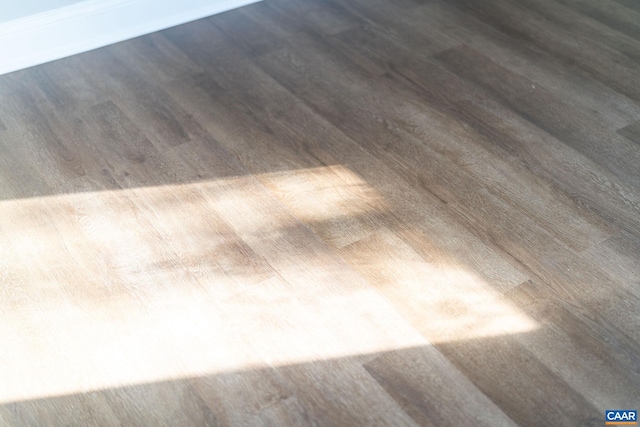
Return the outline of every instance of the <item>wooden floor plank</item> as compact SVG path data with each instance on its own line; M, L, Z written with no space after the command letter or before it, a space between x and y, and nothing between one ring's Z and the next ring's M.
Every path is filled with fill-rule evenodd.
M502 70L486 59L484 59L471 49L460 47L436 55L437 60L456 73L487 89L489 93L523 116L576 150L600 164L611 172L621 175L621 180L632 188L640 188L636 165L640 157L640 150L635 146L609 132L605 129L595 125L585 116L562 101L555 98L552 93L534 83ZM470 60L476 65L473 69L467 68ZM542 104L546 108L539 108ZM564 117L561 121L557 117Z
M555 141L547 133L517 117L509 110L488 100L473 87L448 75L447 71L429 62L419 62L413 67L398 64L397 72L407 76L411 89L421 94L417 99L435 106L448 113L452 112L484 137L475 140L494 150L500 150L500 156L509 155L511 163L521 163L540 177L551 182L555 188L560 187L579 206L587 205L589 210L595 210L611 223L624 228L635 228L637 211L635 207L637 197L628 189L621 188L618 179L610 173L603 170L559 141ZM395 58L410 58L410 54L403 55L401 46L393 44L388 47L383 40L371 46L370 41L376 39L369 32L353 36L350 31L341 35L338 46L346 44L354 60L362 65L361 59L364 54L366 63L385 64ZM587 186L600 189L596 191L584 192ZM590 171L599 169L597 179ZM609 198L605 203L598 201L600 197ZM609 210L617 206L615 214ZM546 144L536 143L542 139Z
M370 98L371 102L368 112L358 112L358 101L351 102L350 99L356 99L355 84L337 88L340 83L327 81L323 89L335 93L335 98L341 102L348 113L353 116L367 114L388 117L387 129L382 128L375 131L387 135L408 134L452 159L457 165L464 165L464 169L477 176L482 181L490 181L501 189L496 191L510 193L509 200L518 199L517 193L522 194L523 189L507 188L512 183L523 176L523 172L513 172L513 177L503 176L512 173L509 166L493 173L485 168L481 170L474 168L476 162L483 164L482 158L489 155L485 152L473 148L474 142L478 139L478 135L459 133L449 136L430 128L429 123L446 120L443 116L424 108L416 108L415 104L405 102L413 96L409 92L400 94L396 88L385 91L379 95L373 92L374 86L376 92L383 91L387 85L383 80L360 91ZM327 68L325 75L331 74L327 66L333 58L325 58L307 66L304 76L312 76L312 69ZM542 192L537 195L530 194L523 199L534 200L540 204L543 197ZM272 59L268 64L283 64L287 58L282 54L278 59ZM322 74L318 74L310 84L324 85ZM545 215L549 214L549 209L554 209L558 205L557 201L548 204L545 210ZM371 127L371 123L363 123L359 132L372 132L366 127ZM537 188L538 183L534 185L526 185L528 190ZM406 150L419 150L422 148L408 146ZM360 123L367 120L367 116L357 119ZM370 135L371 143L380 138ZM463 145L458 145L460 140L470 140ZM362 137L351 134L352 139L357 140ZM309 58L295 58L300 63ZM317 58L322 58L319 52L312 55ZM576 213L572 213L571 222L576 218ZM382 98L386 100L388 106L381 102ZM440 195L443 200L448 198L444 195ZM318 107L328 114L328 110ZM306 50L312 50L311 44ZM486 174L493 174L489 178ZM446 105L442 109L448 109ZM560 220L556 215L556 221Z
M459 374L439 352L430 348L423 348L386 353L366 363L365 368L404 409L420 426L434 426L450 424L499 425L515 425L512 421L465 377ZM445 407L437 403L442 399L459 402L458 408Z
M262 161L270 160L273 168L280 168L283 161L295 157L299 159L308 158L310 163L299 164L295 167L322 166L323 162L346 165L373 185L387 197L391 197L397 208L402 209L413 220L421 223L430 230L430 235L438 239L444 229L460 229L454 223L447 225L440 221L434 201L439 202L433 196L415 191L410 203L405 202L398 198L392 182L404 182L399 176L383 167L377 160L327 122L321 119L282 88L274 81L236 53L231 57L236 59L232 67L224 66L221 60L215 62L215 67L224 67L218 72L214 72L213 76L235 86L239 84L251 86L245 92L257 94L261 91L269 90L261 96L258 104L247 118L254 117L260 112L279 117L277 121L266 122L274 128L269 133L275 133L281 147L283 143L291 144L292 149L300 153L296 156L277 147L281 152L277 153L267 147L253 146L242 151L248 153L259 150ZM509 283L513 277L518 277L514 283L518 283L522 276L511 269L512 273L499 275L486 271L470 250L469 257L459 257L467 260L482 274L486 274L501 283ZM194 99L195 89L187 88L188 94L174 94L178 98ZM249 80L229 72L240 67L244 70L243 75L251 75ZM200 105L211 105L215 102L213 94L201 101ZM502 266L507 264L483 250L483 256L490 257ZM238 138L247 139L239 136L228 141L230 150ZM426 196L425 203L416 204L418 199ZM254 160L246 165L254 169ZM379 179L374 176L382 173L385 178ZM473 252L475 254L479 248L474 247ZM244 132L251 128L245 126ZM450 244L445 242L446 238L440 244ZM193 45L194 41L190 41L188 45ZM211 31L207 27L203 31ZM244 103L251 105L249 100Z
M631 76L637 73L638 64L620 53L602 45L584 40L577 41L568 30L549 22L518 5L500 0L495 0L481 4L464 0L456 0L454 4L473 14L523 44L535 47L553 54L567 64L574 64L597 80L630 97L636 101L640 99L640 95L635 87L629 83Z
M468 211L477 213L487 208L487 203L492 203L483 196L488 196L486 189L480 189L471 179L460 173L452 173L439 168L447 161L442 155L430 150L423 152L427 147L422 146L414 148L406 143L411 139L406 137L402 139L396 137L393 145L383 145L377 149L376 154L383 158L387 156L386 152L395 153L395 159L402 158L403 167L418 170L422 167L426 169L425 182L427 187L442 199L446 200L448 205L464 205L469 207ZM281 73L279 79L286 84L299 85L294 90L306 98L308 93L312 93L311 88L320 79L310 80L312 66L306 67L302 73L296 74L284 68L288 61L300 67L302 63L301 57L278 55L268 62L270 72ZM508 229L511 234L519 228L524 234L520 237L530 245L538 246L540 253L544 252L551 241L533 243L544 235L538 230L534 232L526 231L531 227L531 223L523 228L512 223L510 227L505 227L502 232ZM351 129L344 127L343 131L357 139L371 130L361 123L364 119L357 117L358 112L354 110L346 110L351 117L348 126L359 126ZM378 138L372 133L368 135L367 143L371 146L389 131L379 127L375 132ZM453 184L457 187L456 193L466 193L464 197L454 200L448 192ZM501 209L497 206L507 207L496 199L491 199L500 204L490 208L497 212ZM410 159L403 155L401 149L411 153ZM334 99L339 99L339 90L334 90ZM295 80L295 75L303 76L301 81ZM323 91L331 91L330 86L325 85ZM310 99L316 108L324 108ZM514 218L514 214L505 214L505 218ZM515 252L507 255L520 259ZM356 99L352 93L346 99ZM334 101L331 107L337 106ZM442 182L448 182L445 187ZM390 133L386 138L391 138Z
M557 93L572 99L575 105L584 105L583 112L596 121L612 122L614 128L617 124L628 124L636 115L628 116L630 112L637 109L637 105L624 96L594 80L578 68L560 61L552 55L514 39L446 2L432 1L414 10L410 16L396 17L397 21L390 20L391 14L380 13L369 15L374 26L367 36L358 38L357 42L360 47L349 52L350 56L356 59L362 55L360 49L365 49L367 54L380 55L386 39L403 41L395 44L396 51L392 61L388 59L378 64L366 64L368 68L373 67L387 69L393 64L396 68L404 61L463 44L472 46L504 67L552 89ZM388 33L386 29L402 25L403 30L400 34ZM404 38L420 42L420 46L409 48ZM379 10L393 7L388 3L378 6ZM407 28L406 21L415 22L413 26ZM608 108L603 108L603 99L607 100ZM374 46L368 50L365 46ZM408 56L402 53L406 50Z
M624 0L533 0L472 2L468 0L267 0L253 5L90 52L0 77L0 424L10 426L157 426L603 425L605 409L634 406L640 393L640 178L638 64L637 4Z
M567 384L552 373L545 365L524 349L511 337L498 337L478 340L444 343L436 347L455 365L481 390L517 424L542 425L553 423L560 425L597 425L601 417L600 412ZM509 383L507 394L504 388L495 385ZM540 405L544 407L544 411L539 410Z
M627 138L636 144L640 144L640 120L627 126L617 131L619 134Z
M638 294L638 289L637 284L640 279L640 266L637 261L637 254L640 253L640 240L635 236L625 232L622 232L611 237L597 246L595 246L585 253L586 257L601 266L611 276L617 278L619 282L626 285L630 291Z
M626 37L620 33L617 27L609 27L577 11L558 3L556 0L548 1L535 1L523 0L520 3L538 13L546 19L570 30L575 37L591 40L605 45L624 54L636 62L640 62L640 45L637 40L630 37Z
M574 388L590 388L582 393L595 407L606 407L614 402L626 401L628 405L633 405L632 401L637 392L624 391L637 388L638 378L636 349L626 347L627 340L619 331L599 319L584 320L571 313L571 308L548 293L548 288L531 280L509 291L506 295L508 301L521 309L523 314L527 315L539 323L541 329L534 333L521 335L515 338L555 373ZM593 390L589 387L595 380L602 386ZM603 343L602 337L608 337L607 344ZM558 362L566 359L571 359L570 363Z
M639 105L623 94L617 92L596 80L572 64L563 62L551 54L513 39L504 33L449 3L441 1L434 1L417 10L424 19L430 18L431 26L443 32L446 28L443 23L453 25L463 44L472 47L503 67L551 90L561 98L572 99L572 103L595 121L616 129L617 124L627 124L634 120Z
M632 5L628 2L622 2L614 0L606 0L601 2L588 0L556 0L574 8L584 14L602 22L607 25L623 33L640 40L640 10L636 11L638 9L637 4ZM619 4L622 3L624 7Z
M636 2L632 0L614 0L615 2L624 6L630 9L640 11L640 5Z

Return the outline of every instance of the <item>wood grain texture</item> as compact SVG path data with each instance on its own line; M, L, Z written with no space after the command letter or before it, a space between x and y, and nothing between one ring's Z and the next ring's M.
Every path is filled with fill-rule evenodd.
M492 96L501 101L524 117L584 155L599 163L613 173L621 173L623 180L632 188L639 188L636 165L638 161L636 157L640 154L636 148L624 140L617 139L615 135L595 125L591 120L569 105L555 98L553 94L540 87L536 87L535 83L504 72L490 62L479 56L475 57L476 52L463 47L450 50L437 54L436 59L454 72L486 89ZM557 120L560 111L567 120ZM468 67L473 62L474 68ZM612 146L607 145L610 141Z
M627 138L636 144L640 144L640 121L631 124L619 130L618 133L623 136Z
M88 53L0 77L0 424L4 426L290 426L603 425L605 409L637 406L640 389L640 141L638 5L629 0L487 0L269 0Z
M640 40L640 15L637 4L632 5L628 2L619 2L614 0L607 0L600 2L588 0L559 0L560 2L572 7L596 20L600 21L618 31Z
M583 39L578 39L567 29L542 18L535 13L513 2L495 1L479 3L462 0L456 0L454 4L507 34L521 43L543 50L557 57L568 66L576 65L578 69L589 74L593 78L628 96L637 101L639 94L635 85L631 84L629 79L637 73L638 63L617 51L601 44Z

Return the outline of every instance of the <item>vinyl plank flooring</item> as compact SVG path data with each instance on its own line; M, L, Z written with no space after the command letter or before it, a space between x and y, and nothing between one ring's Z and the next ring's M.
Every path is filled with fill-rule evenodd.
M624 391L637 388L638 376L636 350L626 347L626 340L619 331L599 319L581 319L572 313L569 307L560 300L554 299L548 292L548 288L532 281L528 281L517 287L510 290L505 294L508 301L521 309L523 314L529 316L539 324L545 333L535 333L518 336L517 340L558 375L575 388L581 388L597 382L602 387L584 392L584 396L598 407L606 407L614 401L626 401L631 405L637 391L630 393ZM572 358L571 363L557 363L562 358ZM602 337L608 337L607 343L603 344Z
M611 237L597 246L595 246L585 253L585 257L602 266L609 275L617 278L622 283L627 283L632 292L638 293L638 283L640 283L640 265L637 261L637 254L640 253L640 240L635 236L625 232L622 232Z
M636 2L632 0L614 0L615 2L624 6L630 9L640 11L640 5Z
M569 29L574 36L581 39L586 39L600 43L605 45L624 54L636 62L640 62L640 45L637 40L630 37L626 37L619 32L617 27L609 27L570 8L558 3L556 0L550 1L534 1L524 0L519 2L534 11L550 21Z
M54 398L50 400L45 399L32 401L26 404L14 405L6 411L10 415L4 421L5 425L34 425L50 427L59 425L78 426L95 426L116 427L121 425L118 417L101 393L91 393L86 395Z
M603 425L605 409L636 406L640 377L640 185L637 128L640 116L636 78L640 48L635 29L636 4L625 0L533 0L472 2L467 0L269 0L62 60L0 76L0 354L0 424L10 426L290 426Z
M258 95L262 90L263 107L256 107L249 117L255 117L258 113L275 116L278 120L269 122L280 141L292 144L292 149L303 154L296 155L300 159L306 157L310 159L310 165L323 166L318 161L330 161L339 164L345 163L357 173L362 175L369 181L384 170L377 163L374 156L369 155L342 134L338 132L325 121L318 118L298 101L253 66L234 54L237 61L234 65L213 74L231 82L233 86L240 84L251 85L245 92ZM440 227L450 228L437 219L437 211L428 199L426 204L415 205L417 197L424 197L417 192L411 203L398 201L408 212L412 212L411 217L422 223L427 219L434 236L441 235ZM394 173L384 171L385 179L373 181L386 187L382 192L388 197L392 197L396 191L394 186L389 186L389 182L402 182ZM263 161L271 158L275 168L285 159L291 158L292 154L281 152L276 155L263 152L260 146L250 150L260 150ZM236 77L231 70L240 68L244 69L243 76L251 75L250 79ZM482 272L484 270L474 256L470 256L470 262ZM210 105L214 100L213 94L207 98L202 100L200 105ZM193 95L174 95L179 98L193 99ZM504 281L494 274L489 274L502 283ZM483 251L484 256L490 256L498 262L497 258ZM219 67L224 61L218 60L214 66ZM511 280L511 275L504 274L506 281ZM192 46L194 42L186 40L187 46ZM311 138L304 135L318 135ZM189 93L196 92L190 88ZM254 167L249 163L246 167ZM425 212L433 213L425 216ZM298 168L305 166L301 163ZM235 144L235 140L228 143ZM210 31L207 27L204 31Z
M270 2L269 6L274 7L285 13L288 19L304 23L305 26L309 25L314 27L323 34L328 35L336 34L356 27L362 24L362 20L353 15L346 9L337 3L330 1L312 3L306 2L297 2L289 0L278 0Z
M152 183L157 185L174 180L173 171L153 144L120 108L114 102L109 101L92 107L82 119L87 136L96 141L105 141L109 143L97 143L95 146L113 174L115 180L123 187L128 188L134 186Z
M461 76L487 89L489 93L540 127L591 159L599 163L613 173L620 174L621 180L632 188L640 188L636 165L640 157L640 149L602 128L593 124L588 118L562 101L555 98L552 93L534 83L507 72L469 48L462 47L437 54L436 59L446 67ZM474 68L470 69L465 61L473 57ZM546 108L534 108L542 105Z
M443 191L448 191L444 184L437 184L440 179L443 182L449 182L448 186L455 182L461 180L466 180L464 184L460 184L460 191L469 191L469 199L472 199L471 194L479 189L468 178L461 176L449 175L444 178L445 172L437 173L438 165L428 156L420 153L420 150L427 149L422 146L413 148L411 145L406 145L407 138L401 139L396 137L398 142L393 145L384 145L384 150L378 147L377 155L382 156L388 155L383 151L396 150L396 158L402 157L400 150L404 149L412 153L412 157L408 161L407 157L403 158L403 162L409 161L408 165L415 161L412 167L419 170L418 162L422 167L429 166L427 170L433 170L433 186L439 185L441 189L434 190L436 193L440 192L439 198L446 200L451 198ZM270 59L268 63L271 68L268 69L272 72L282 73L280 79L282 81L290 82L296 85L301 84L293 80L293 73L289 71L285 71L283 67L287 58L280 54L277 58ZM311 93L310 86L304 86L310 84L315 84L319 79L314 80L314 83L307 83L311 74L310 71L314 66L309 66L304 73L298 74L304 76L300 88L296 87L295 91L302 93L303 89L305 93ZM348 126L352 126L356 123L367 119L365 118L361 119L356 115L364 113L353 110L344 113L352 117ZM335 82L329 82L321 88L324 90L331 90L330 86L334 87L334 99L339 99L339 92L346 88L339 88ZM356 138L356 132L362 135L366 128L362 124L357 128L343 130L348 133L353 132L353 138ZM301 64L302 59L299 57L290 57L289 62L295 64ZM375 130L377 134L391 133L388 131L381 128ZM376 143L376 139L372 135L368 140L369 144ZM427 151L432 158L438 155L435 152ZM349 99L355 99L354 95L344 96ZM315 104L316 108L322 108L319 104ZM336 104L335 102L332 104L335 109ZM441 178L435 178L436 175ZM387 128L391 127L387 124ZM463 188L468 190L462 190Z
M149 35L118 44L116 48L108 50L111 57L105 55L107 59L120 58L128 58L127 65L144 77L142 80L155 81L159 85L169 83L174 80L196 75L203 71L183 53L177 49L159 33L154 33ZM113 68L116 62L109 66Z
M594 80L579 69L560 62L553 56L533 46L518 42L509 36L463 12L447 2L431 1L413 11L411 15L402 17L403 32L398 35L386 32L386 28L392 28L391 13L371 15L373 30L365 36L358 39L361 49L368 45L373 46L372 53L380 55L384 46L380 38L403 40L396 44L397 52L393 55L393 60L387 59L376 65L367 64L368 67L381 67L385 69L403 59L402 50L408 50L408 59L463 44L469 45L489 56L504 67L510 69L571 98L575 104L584 105L583 111L597 121L610 120L614 123L629 123L634 118L627 115L638 107L622 95ZM410 48L404 38L420 42L420 46ZM389 3L379 6L378 11L393 7ZM359 51L354 48L350 54L356 59L359 55ZM611 107L603 108L603 99L607 99ZM413 26L407 28L406 21L415 22ZM621 104L619 108L611 108L617 104ZM372 42L372 38L379 40Z
M636 198L629 188L621 188L616 177L598 167L559 141L553 143L545 132L526 124L523 119L514 117L512 111L491 102L473 87L447 76L446 70L436 67L433 63L420 62L414 67L399 65L396 72L408 76L412 90L420 92L427 102L457 116L490 141L490 149L500 149L502 155L508 155L516 162L522 162L526 168L563 189L579 206L587 206L589 210L595 210L618 226L635 228L637 211L634 207ZM392 44L387 48L384 40L371 44L376 35L368 31L355 35L352 31L342 34L338 45L347 45L352 58L360 65L362 55L368 56L364 63L385 64L393 58L402 57L402 46ZM584 192L586 185L602 188L596 191ZM611 198L603 203L593 196ZM590 171L595 169L599 169L597 179ZM542 145L535 142L542 138L548 142ZM616 212L605 212L617 205ZM537 149L554 150L545 153ZM491 125L500 122L499 127Z
M11 173L8 182L20 180L20 187L13 187L19 197L21 193L31 196L48 194L63 182L73 179L83 174L85 169L81 155L74 145L76 141L72 138L64 139L56 132L60 132L60 122L54 116L43 118L47 112L46 106L39 107L35 98L24 93L19 97L6 97L4 107L8 107L18 113L7 131L3 133L2 143L5 148L6 159L11 163L9 170L19 167L17 171Z
M85 65L92 75L97 75L96 70L100 70L99 79L93 79L92 84L98 87L107 87L111 95L110 100L128 116L154 145L161 151L170 147L194 140L207 139L200 126L181 110L179 106L159 88L130 70L117 56L111 54L112 46L92 52L85 57Z
M488 154L480 149L474 149L473 144L479 136L471 134L458 133L453 137L440 133L428 125L436 120L441 121L445 120L443 116L425 108L419 109L405 101L413 96L409 93L402 93L401 97L393 93L393 89L378 95L373 93L373 87L377 91L381 91L386 87L385 81L381 80L370 87L372 91L365 90L372 101L370 111L357 111L357 106L346 104L344 108L351 110L348 114L370 114L389 118L385 129L380 129L379 132L398 134L405 132L422 141L437 151L453 159L456 164L464 166L465 171L480 175L485 175L481 180L494 182L496 186L501 188L496 191L509 193L510 201L518 198L517 193L523 194L521 189L509 188L507 183L514 183L517 178L523 175L522 171L515 173L512 178L506 178L511 172L508 167L504 168L497 166L499 170L491 171L474 169L475 159L487 158ZM335 92L336 99L349 99L349 97L342 97L339 89L332 88L328 81L324 90ZM317 66L326 67L331 59L327 58L322 65L318 64L308 65L305 75L311 76L313 68ZM524 199L535 200L541 204L542 192L537 195L530 194ZM548 204L545 210L545 215L558 204L558 201ZM342 93L355 89L355 85L344 85ZM382 99L388 100L389 108L380 108L383 104ZM470 144L458 145L458 141L469 139ZM271 60L269 64L275 64L279 62ZM320 82L321 76L313 79ZM447 200L447 196L441 196L442 200ZM283 55L279 60L286 61ZM443 109L449 109L446 103ZM502 186L501 182L505 182L506 186ZM535 188L535 186L527 186L527 188ZM571 217L576 218L575 212ZM491 179L486 174L492 175ZM313 55L318 57L320 53ZM357 136L351 136L357 140ZM421 148L410 148L419 150Z
M396 40L406 48L420 54L432 54L440 50L453 47L459 44L458 40L443 32L429 32L422 21L415 15L397 6L393 3L383 0L348 2L338 1L337 3L362 22L361 26L371 27L374 31L392 39Z
M221 375L200 377L192 380L194 387L203 398L205 402L217 416L218 424L227 426L263 425L261 413L271 407L295 398L295 394L280 381L278 372L274 369L264 369L238 373L226 373ZM293 417L300 414L292 410L286 412ZM302 423L291 423L296 426Z
M640 145L640 120L627 126L617 131L619 134L627 138L633 142Z
M389 276L396 278L402 277L401 272L397 272L394 274L390 274ZM389 250L383 251L386 257L390 256ZM281 81L290 81L290 76L287 76L287 79L281 79ZM603 278L606 277L602 275L602 273L594 273L600 276L599 277ZM596 283L600 283L597 280L593 282L594 289L595 289ZM274 61L274 63L281 64L285 62L281 61ZM377 269L380 269L380 263L376 263ZM310 73L301 73L302 75L309 76ZM429 277L429 274L423 274L422 277ZM548 244L544 244L540 247L548 247ZM424 311L428 312L433 311L425 308ZM406 279L405 282L411 283L411 280ZM368 251L363 250L362 253L372 252ZM474 211L478 209L469 209L469 211ZM306 88L306 92L309 92L309 88ZM405 308L403 311L407 312L408 310ZM367 260L362 260L366 264ZM513 231L513 228L508 228L512 231ZM415 304L416 299L413 299ZM400 281L404 281L401 278ZM461 293L465 293L463 290ZM417 312L423 312L421 310ZM301 61L297 61L298 63ZM353 113L351 116L353 117ZM569 283L568 281L565 283ZM593 413L591 416L593 417Z
M0 197L2 200L23 197L24 195L35 196L48 193L52 188L39 180L34 180L33 176L38 173L39 168L36 167L30 162L21 161L22 155L11 148L13 138L4 135L0 142L3 153L0 163L2 168L0 172Z
M640 40L640 15L637 4L631 5L629 2L619 2L614 0L606 0L601 2L588 0L557 0L560 2L576 9L582 13L595 19L623 33Z
M577 215L591 216L589 212L595 212L611 226L623 228L635 233L639 232L635 219L638 213L638 197L631 187L621 185L617 177L561 142L513 111L495 102L471 85L459 80L441 78L447 75L446 69L422 66L418 72L403 71L408 77L400 77L400 82L413 88L431 103L439 104L454 112L456 117L484 137L475 140L500 157L506 156L511 163L522 164L524 168L551 185L550 193L559 191L571 199L573 204L583 211Z
M559 259L550 254L556 250L563 254L561 262L567 262L566 267L586 272L579 282L585 287L573 296L581 300L580 292L601 294L601 284L610 281L601 271L591 268L581 260L566 253L562 246L556 246L548 232L530 222L518 224L516 210L485 188L481 188L471 177L453 167L453 162L442 155L421 145L417 147L408 144L412 139L387 136L384 144L380 145L380 136L389 133L389 124L385 129L379 126L373 133L362 124L363 113L354 109L341 114L351 117L347 125L337 124L344 132L354 138L360 138L366 134L369 146L378 157L385 158L393 153L395 163L402 157L402 168L422 171L424 186L446 203L448 209L458 212L458 207L467 213L460 220L468 223L467 227L476 231L482 229L481 239L494 244L493 248L514 263L557 284L565 283L560 287L574 293L576 285L571 278L562 274L556 276L563 268L556 270L555 263ZM278 79L305 99L314 91L308 86L313 66L301 68L303 57L291 53L286 56L282 51L263 62L269 71L278 75ZM490 230L485 226L479 228L476 224L484 216L498 218L509 223L496 224ZM605 310L612 316L618 317L620 314L611 301L600 301L609 307ZM629 332L633 331L634 316L629 316L621 325L631 321L625 328ZM533 263L529 263L525 258L533 249L538 255ZM332 108L336 108L336 100L340 96L333 81L334 88ZM311 104L322 111L320 103L310 99ZM298 68L295 72L286 69L291 65ZM451 188L455 188L456 198L452 198ZM441 168L448 162L452 163L446 170ZM331 90L329 86L324 86L322 92ZM349 100L358 99L352 95L348 95ZM369 105L374 105L369 94ZM303 80L295 80L298 75ZM314 81L325 80L319 78Z
M266 31L263 26L262 22L249 19L246 15L237 10L225 13L221 19L212 18L213 22L217 22L223 32L231 32L239 36L234 41L250 55L258 55L280 49L287 44L287 40L284 36L277 33Z
M321 425L333 426L350 425L358 426L379 425L419 426L400 406L359 363L330 363L314 363L304 366L289 366L281 369L281 374L283 381L296 391L296 398L309 418ZM349 396L349 401L335 398L341 395ZM316 384L323 384L319 388ZM340 375L333 374L338 371Z
M155 384L151 386L147 385L136 386L110 390L101 393L111 408L118 408L117 419L122 425L142 426L152 424L159 426L181 425L189 426L215 427L220 425L216 417L199 395L195 388L188 380ZM167 406L168 401L173 403Z
M528 167L538 170L537 174L551 179L554 183L565 187L571 180L567 174L558 180L552 177L564 170L572 163L571 172L577 179L574 184L564 190L580 205L587 204L590 208L605 214L603 210L615 205L621 210L614 214L606 214L607 218L618 224L626 217L633 219L622 226L635 225L635 214L632 201L636 197L631 195L629 189L624 190L618 186L617 179L604 171L600 171L601 178L596 179L580 164L588 160L578 156L571 150L561 153L557 151L550 156L544 155L544 161L534 160L538 155L531 152L533 147L543 147L538 144L527 143L521 146L525 151L513 151L511 145L530 133L542 133L533 129L521 130L506 137L500 136L509 126L501 118L512 114L506 111L496 112L504 123L497 129L488 129L497 119L486 117L487 109L501 108L492 105L477 95L470 99L470 94L476 92L474 88L452 80L447 84L444 76L446 71L435 68L432 64L414 60L415 55L409 52L403 54L403 46L383 38L372 30L355 32L349 31L340 35L339 43L332 45L338 48L346 46L352 60L366 67L376 67L381 66L383 70L394 61L405 58L405 63L416 62L413 67L397 63L393 66L398 72L406 75L425 90L424 94L431 102L435 99L449 111L453 110L460 117L493 142L508 141L509 147L505 147L508 153L515 155L519 161L525 161ZM594 192L590 192L586 199L582 189L586 182L599 187L604 185L608 188ZM617 202L600 203L592 198L595 195L616 198ZM567 147L559 143L555 145L563 152ZM621 123L628 122L629 118L621 118ZM576 87L574 91L564 92L568 95L580 89ZM601 98L594 98L594 102L601 103ZM547 135L539 135L538 138L548 139ZM563 159L556 167L550 165ZM590 116L590 120L596 120L595 116ZM530 154L534 154L534 159L530 159ZM544 148L551 147L547 143ZM463 85L463 91L458 90ZM608 175L606 180L601 179Z
M509 3L499 0L480 3L470 2L466 0L456 0L453 4L481 19L523 44L536 47L552 54L569 66L574 66L588 73L595 79L628 96L638 102L639 96L636 86L630 83L632 76L636 74L638 69L637 63L616 51L596 43L583 40L577 40L568 30L554 24L514 3Z
M298 169L313 166L318 172L308 172L296 179L282 179L283 172L260 176L261 182L274 192L300 218L308 218L308 222L323 239L338 247L363 237L387 224L397 222L392 218L386 218L385 214L388 209L386 203L380 204L381 196L368 185L373 185L410 219L420 223L429 228L429 240L439 242L435 246L419 238L420 250L426 250L426 244L434 251L438 245L457 245L459 240L446 239L446 235L456 235L464 232L454 224L440 220L437 207L433 204L438 200L410 190L411 203L406 203L396 189L397 185L403 182L400 177L384 168L375 157L368 155L357 146L338 134L324 134L329 128L321 122L322 128L314 127L308 129L319 136L305 143L305 150L314 154L307 163L297 163L290 165ZM271 142L265 147L253 143L245 148L237 147L237 140L254 140L259 134L247 125L255 113L242 118L244 137L235 133L220 135L219 140L236 146L236 150L254 154L246 157L245 164L257 174L267 163L278 172L282 167L282 162L295 156L290 150L275 150ZM471 248L467 262L481 274L485 274L500 283L509 283L512 277L522 277L517 273L506 274L506 265L480 245L476 245L472 237L465 232L465 245ZM185 86L181 83L172 92L176 98L195 100L198 95L202 98L197 105L214 106L221 92L214 92L206 96L201 86L194 86L188 81ZM317 217L318 208L315 203L310 204L303 199L309 194L319 194L315 197L327 197L327 205L319 212L327 212ZM231 124L241 119L235 118L228 108L211 111L213 117L224 118L224 123ZM328 179L347 191L333 196L329 189L321 183ZM487 258L501 266L500 273L482 269L482 265ZM324 162L337 162L335 166L324 168L318 159ZM292 137L282 134L278 141L290 141ZM268 97L278 102L279 97L275 94ZM316 193L324 188L330 191L322 194ZM331 151L342 156L336 159ZM351 213L353 209L360 214L356 216ZM346 163L349 167L340 166L340 162ZM265 137L261 135L261 140L271 140ZM363 178L370 184L365 186ZM304 159L298 155L298 162ZM324 219L336 218L328 222ZM259 157L263 162L255 161Z
M416 11L422 19L429 19L430 27L438 31L448 31L446 24L455 29L461 43L471 47L507 69L547 88L563 99L571 99L574 106L580 106L582 112L589 115L592 120L614 128L630 123L638 113L638 105L623 94L617 92L594 79L577 67L564 63L553 55L535 47L524 44L451 4L441 1L433 1Z
M497 337L461 342L453 342L441 344L436 347L473 382L481 390L517 424L545 425L552 423L559 425L580 425L595 426L600 424L600 411L589 403L566 383L550 372L548 368L530 353L526 351L511 337ZM495 385L509 383L509 393L504 393L504 388ZM544 411L538 410L541 406L545 407Z
M365 368L420 426L435 426L448 424L477 425L493 426L498 425L514 425L514 422L510 419L466 378L458 373L455 369L451 369L450 362L435 350L426 348L391 352L380 356L366 363ZM437 403L442 399L456 401L460 405L454 411Z
M91 70L86 70L83 65L83 56L74 56L49 63L45 69L36 67L18 72L23 75L15 86L23 88L28 84L31 92L35 92L41 103L45 103L52 106L57 111L58 115L65 115L84 110L96 104L110 100L110 95L104 91L101 85L96 85L92 79Z

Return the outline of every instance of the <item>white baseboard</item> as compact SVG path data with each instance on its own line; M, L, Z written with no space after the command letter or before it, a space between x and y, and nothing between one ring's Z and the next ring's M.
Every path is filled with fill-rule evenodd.
M0 75L83 52L135 37L181 24L255 2L260 0L88 0L65 7L0 24Z

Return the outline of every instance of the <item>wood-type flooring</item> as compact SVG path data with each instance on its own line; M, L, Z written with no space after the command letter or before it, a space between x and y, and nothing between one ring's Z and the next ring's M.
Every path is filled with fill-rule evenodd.
M0 76L0 426L561 426L603 426L606 409L640 409L640 4L635 0L267 0L236 10L37 67Z

